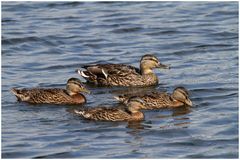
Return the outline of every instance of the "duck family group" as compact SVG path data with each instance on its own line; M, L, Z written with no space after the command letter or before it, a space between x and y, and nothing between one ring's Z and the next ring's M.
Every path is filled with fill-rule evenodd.
M120 103L124 104L125 108L109 107L105 107L85 108L81 110L74 110L74 113L86 119L92 120L111 121L140 121L144 119L144 115L142 110L152 109L171 108L186 106L192 106L188 91L183 87L176 87L171 95L164 92L155 92L135 94L135 95L130 94L120 95L115 97ZM153 71L154 68L163 68L167 69L170 67L161 63L157 57L151 54L145 54L140 61L140 68L136 68L130 65L120 64L99 64L83 66L83 69L77 69L77 73L87 80L87 83L91 83L97 86L105 86L142 87L158 85L158 78ZM66 89L54 88L28 88L20 89L12 88L11 92L16 96L18 100L34 104L51 104L64 105L83 104L87 102L86 97L80 92L85 92L90 94L90 92L78 78L71 78L67 80Z

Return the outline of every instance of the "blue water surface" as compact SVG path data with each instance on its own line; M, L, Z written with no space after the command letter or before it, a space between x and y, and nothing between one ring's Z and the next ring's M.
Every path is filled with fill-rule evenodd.
M238 109L238 2L2 2L2 158L238 158ZM151 53L159 57L162 63L171 64L171 70L154 70L160 79L157 90L171 92L177 86L184 86L189 90L194 106L190 108L168 109L149 111L144 111L145 118L143 122L135 123L117 122L96 122L84 120L73 114L72 109L84 107L95 107L101 105L114 107L119 105L112 96L138 90L134 89L96 87L87 85L93 94L86 95L88 103L83 106L30 105L25 103L19 103L9 91L12 87L54 87L65 88L66 81L71 77L81 78L74 71L83 64L94 63L125 63L138 67L141 56L147 53ZM154 90L154 86L139 90L139 92Z

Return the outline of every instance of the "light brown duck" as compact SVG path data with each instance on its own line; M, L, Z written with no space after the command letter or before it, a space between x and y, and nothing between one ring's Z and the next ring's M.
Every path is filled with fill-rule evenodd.
M192 106L192 103L190 99L189 98L189 94L187 90L183 87L178 87L176 88L175 88L172 94L168 94L164 92L153 92L146 94L141 94L141 93L137 95L136 94L133 96L136 96L140 98L144 101L145 101L145 104L142 109L154 109L169 108L173 108L180 107L185 105L190 106ZM126 103L128 99L132 97L131 93L127 95L114 96L119 101L123 103Z
M89 92L83 85L79 79L75 78L70 78L67 82L66 89L54 88L32 88L28 89L24 88L25 89L20 89L12 88L11 91L17 98L20 101L22 101L35 104L39 104L43 103L48 104L82 104L86 102L86 99L84 95L79 92L85 92L89 93Z
M144 114L139 110L144 107L142 106L145 104L140 98L132 97L127 101L125 109L118 108L102 107L91 108L79 111L78 110L74 110L74 113L85 119L93 120L98 121L140 121L144 119Z
M146 86L157 85L159 80L157 76L153 71L154 68L169 68L169 66L167 65L162 64L156 56L150 54L146 54L141 58L140 65L140 69L134 67L130 65L120 64L100 64L84 66L81 68L85 68L87 70L83 70L77 69L77 72L84 78L89 82L100 86L127 86L125 87L134 86Z

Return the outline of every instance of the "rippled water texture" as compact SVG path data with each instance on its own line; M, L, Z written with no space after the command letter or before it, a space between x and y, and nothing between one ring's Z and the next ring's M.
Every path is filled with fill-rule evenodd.
M238 158L238 22L238 2L116 2L112 3L76 2L2 2L2 158L9 158ZM194 104L193 108L168 109L152 111L145 111L145 121L138 123L121 123L96 122L84 120L71 113L74 106L31 105L17 102L15 97L8 91L12 87L57 87L64 88L68 77L80 77L74 72L81 64L92 63L127 63L138 67L140 57L146 53L154 53L164 64L171 64L171 70L154 70L161 79L156 90L171 92L177 86L183 86L189 89ZM93 94L87 95L88 103L83 107L94 107L99 105L118 106L118 104L112 97L117 94L139 90L134 89L94 87L87 85ZM154 87L149 87L138 91L154 90Z

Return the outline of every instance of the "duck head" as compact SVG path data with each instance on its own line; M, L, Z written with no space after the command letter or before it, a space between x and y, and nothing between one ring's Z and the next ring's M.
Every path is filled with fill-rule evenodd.
M189 94L187 90L183 87L179 87L175 88L173 92L172 97L174 99L181 102L186 105L191 106L193 105L191 100L189 98Z
M155 56L151 54L147 54L145 55L141 58L140 65L141 72L142 74L146 74L153 73L153 69L156 68L160 68L169 69L170 67L171 66L160 63L159 59Z
M91 92L86 88L85 88L81 81L79 79L75 78L70 78L69 80L68 78L66 89L69 95L72 95L70 96L77 94L81 92L85 92L89 94Z

